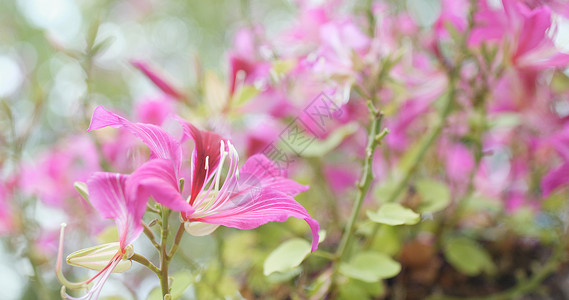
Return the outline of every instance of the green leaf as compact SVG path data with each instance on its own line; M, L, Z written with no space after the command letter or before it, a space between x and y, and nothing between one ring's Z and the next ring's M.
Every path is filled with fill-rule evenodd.
M387 255L377 252L361 252L351 259L350 262L340 264L340 272L346 276L366 282L376 282L382 279L394 277L400 272L401 268L400 264Z
M245 104L251 100L259 94L259 90L253 86L249 85L244 85L236 91L236 92L233 96L233 103L237 106L241 106Z
M195 279L187 272L177 272L171 276L172 281L170 289L170 294L173 300L181 298L186 290L192 283ZM159 287L152 290L148 297L148 300L163 300L161 289Z
M316 140L311 143L302 153L302 157L320 157L328 153L334 149L347 137L353 134L357 131L358 127L357 123L349 123L342 126L333 131L326 139L322 140Z
M464 237L459 237L457 238L450 238L445 240L444 251L445 257L454 268L463 273L470 276L475 276L483 272L488 274L492 274L497 270L489 254L474 240Z
M433 213L441 210L447 207L450 203L450 192L447 186L443 183L435 180L427 179L421 179L416 182L415 186L418 193L422 198L422 203L418 208L419 212L424 213L428 212Z
M397 203L384 203L377 212L367 211L367 215L371 220L375 222L392 226L401 225L413 225L418 223L420 219L420 215L416 213L412 210L401 205Z
M267 258L264 263L264 275L267 276L275 272L286 272L292 270L301 264L302 262L311 251L311 245L304 239L297 238L288 241L282 244L273 251Z

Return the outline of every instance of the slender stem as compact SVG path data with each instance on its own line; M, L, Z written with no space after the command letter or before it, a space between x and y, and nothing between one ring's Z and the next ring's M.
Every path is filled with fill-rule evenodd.
M177 251L179 247L179 245L184 234L185 229L184 226L184 222L181 222L178 228L175 236L174 243L167 256L168 261L170 261L173 257Z
M156 249L160 250L160 246L156 241L154 234L150 228L149 229L148 225L143 222L142 223L144 229L143 231L150 241L154 246Z
M160 276L159 274L161 287L163 297L169 294L168 269L168 264L169 262L167 252L167 241L169 232L168 225L168 221L170 213L169 209L163 206L162 209L162 232L160 248Z
M159 268L157 267L145 257L137 253L134 253L130 258L130 260L137 262L146 267L156 274L156 275L160 276L161 272Z
M457 70L454 69L448 72L450 90L445 102L438 122L434 128L430 131L428 135L423 141L418 153L414 157L409 167L405 171L402 177L396 186L385 200L386 203L394 202L404 190L415 170L422 160L427 151L440 135L445 124L446 119L450 112L456 95L456 76ZM380 223L375 223L372 232L364 247L365 248L369 248L373 243L375 237L380 227Z
M369 131L368 142L366 149L366 155L363 166L361 177L357 186L358 190L355 202L345 230L336 253L336 263L334 266L334 275L337 272L339 263L343 260L347 252L346 250L350 248L355 229L355 222L360 212L362 204L371 184L373 178L372 169L373 155L380 140L378 137L383 115L381 112L376 113L372 112L371 113L372 118Z

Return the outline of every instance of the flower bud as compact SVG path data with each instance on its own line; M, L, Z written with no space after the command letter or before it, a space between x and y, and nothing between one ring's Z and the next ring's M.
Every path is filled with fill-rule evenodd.
M66 262L71 265L76 266L83 267L94 270L99 271L103 270L116 256L121 254L120 244L117 242L100 245L76 251L66 257ZM114 269L112 273L120 273L126 271L131 268L132 262L129 260L122 259Z

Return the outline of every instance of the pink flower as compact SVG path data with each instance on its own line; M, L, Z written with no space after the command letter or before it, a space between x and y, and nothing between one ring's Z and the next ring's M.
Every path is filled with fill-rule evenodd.
M273 163L263 155L256 155L247 160L242 167L238 169L238 155L231 142L214 133L200 130L190 124L180 120L184 130L182 142L191 137L195 145L191 159L191 177L189 191L188 202L184 198L180 190L182 151L181 145L170 135L157 126L139 123L133 123L99 106L94 112L89 131L108 126L123 127L141 139L151 150L151 160L145 163L131 175L131 185L127 187L127 194L136 199L147 199L150 195L159 203L166 203L168 207L181 212L188 232L198 235L208 234L220 225L243 229L252 229L271 221L283 222L290 217L304 219L312 229L313 239L312 251L318 247L318 224L293 197L309 188L281 176ZM227 161L229 166L226 178L221 184L222 169Z
M236 32L234 39L234 49L229 53L230 79L230 95L233 95L240 84L246 83L251 84L258 80L268 76L271 66L269 62L261 60L256 53L259 45L256 45L256 37L259 33L259 28L251 29L243 28Z
M473 30L469 40L470 45L477 45L483 42L497 40L502 41L509 52L512 64L518 68L524 68L536 70L566 66L569 62L569 54L560 53L547 33L552 29L551 9L547 6L541 6L531 9L523 3L516 0L503 0L503 9L491 9L485 1L481 1L481 9L475 18L477 26Z
M84 296L76 298L68 295L62 292L62 296L68 299L97 299L104 284L110 275L123 259L127 257L133 253L127 253L127 247L139 236L143 229L141 222L146 208L146 200L141 198L135 198L129 197L126 193L128 184L129 176L120 174L99 172L94 174L87 182L90 202L101 215L106 218L115 220L119 234L119 247L117 251L103 268L93 277L83 282L77 283L72 283L66 280L61 273L62 254L63 242L63 227L61 234L57 265L57 269L58 277L64 286L70 288L86 288L88 284L95 281L94 285Z

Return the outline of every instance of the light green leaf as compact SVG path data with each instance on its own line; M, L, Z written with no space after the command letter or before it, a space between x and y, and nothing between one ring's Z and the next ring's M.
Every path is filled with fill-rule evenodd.
M382 279L394 277L400 272L401 268L400 264L387 255L377 252L360 252L347 263L342 263L340 266L340 272L346 276L366 282L376 282Z
M311 251L311 245L304 239L297 238L288 241L282 244L273 251L267 258L264 263L264 275L267 276L275 272L286 272L291 270L300 265L302 262Z
M259 90L253 86L249 85L245 85L243 86L237 90L233 96L233 103L237 106L241 106L245 104L254 98L259 94Z
M353 134L357 131L358 127L357 123L350 123L338 128L331 133L326 139L322 140L315 140L302 152L302 156L307 157L320 157L328 153L334 149L347 137Z
M422 199L422 203L418 208L419 212L424 213L428 212L433 213L441 210L445 208L449 205L451 200L450 196L450 192L447 186L443 183L435 180L427 179L421 179L416 182L415 186L418 193Z
M418 223L420 219L420 215L416 213L412 210L401 205L397 203L384 203L377 212L367 211L367 216L374 222L388 225L392 226L401 225L413 225Z
M444 251L445 256L451 265L461 272L470 276L474 276L484 272L491 274L495 272L496 268L489 254L475 241L471 239L463 237L459 237L457 238L450 238L445 240Z

